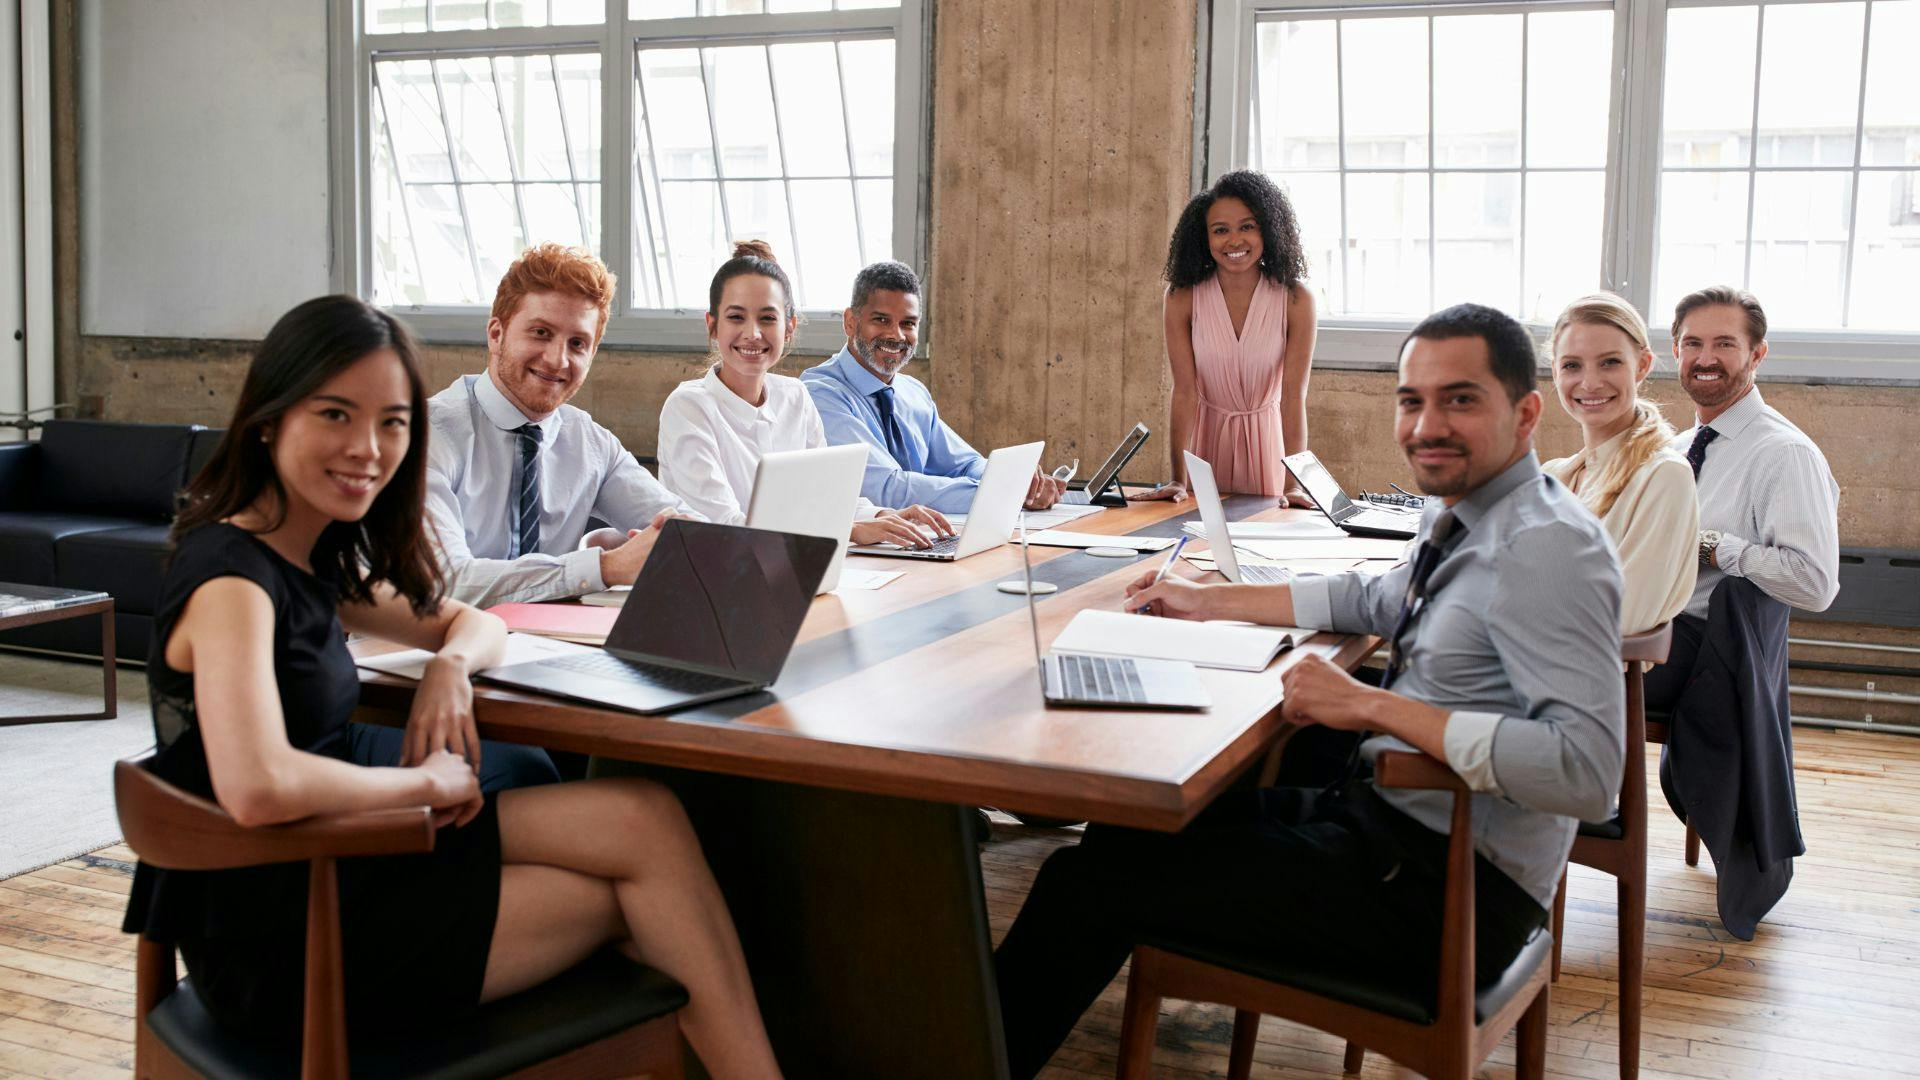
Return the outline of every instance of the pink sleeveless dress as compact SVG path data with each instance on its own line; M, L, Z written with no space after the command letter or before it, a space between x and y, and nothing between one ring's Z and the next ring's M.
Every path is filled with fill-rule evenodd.
M1240 335L1236 336L1217 275L1192 286L1192 345L1196 362L1198 398L1197 421L1191 434L1191 451L1211 464L1221 492L1278 496L1284 491L1286 479L1280 406L1286 332L1287 289L1262 275L1259 280Z

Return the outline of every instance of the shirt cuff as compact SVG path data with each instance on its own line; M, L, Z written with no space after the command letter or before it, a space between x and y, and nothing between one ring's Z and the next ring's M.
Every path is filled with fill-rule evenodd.
M575 596L604 591L606 587L601 574L601 547L585 547L568 554L562 558L562 567L566 576L565 585L569 595Z
M856 505L855 521L866 521L878 517L884 509L871 501L864 496L860 496Z
M1496 713L1457 711L1449 714L1443 738L1445 755L1448 764L1474 792L1499 793L1500 789L1493 769L1493 753L1495 736L1503 717Z
M1327 575L1308 573L1294 575L1289 582L1295 624L1302 627L1319 630L1332 628L1331 600Z
M1740 565L1741 556L1751 545L1749 541L1731 534L1722 533L1715 551L1715 567L1732 576L1747 577Z

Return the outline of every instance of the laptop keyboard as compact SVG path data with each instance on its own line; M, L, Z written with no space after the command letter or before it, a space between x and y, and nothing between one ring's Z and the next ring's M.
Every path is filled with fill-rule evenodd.
M542 665L572 672L692 694L739 687L745 684L739 679L717 676L650 663L628 660L609 652L569 654L545 660Z
M927 548L907 549L922 554L952 554L956 552L959 542L959 536L948 536L932 541Z
M1060 505L1091 505L1091 497L1086 490L1072 489L1064 492L1061 497L1057 500Z
M1147 703L1135 662L1131 659L1073 654L1052 654L1047 658L1054 666L1061 692L1059 696L1065 700L1141 704Z

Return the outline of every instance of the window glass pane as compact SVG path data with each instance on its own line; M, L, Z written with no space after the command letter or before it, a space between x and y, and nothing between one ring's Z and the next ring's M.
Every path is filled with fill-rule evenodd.
M845 121L839 81L835 74L836 56L833 42L812 42L780 45L770 49L774 90L778 97L784 129L788 175L813 177L847 175L849 166Z
M1421 17L1343 20L1341 58L1349 92L1343 97L1347 163L1348 168L1424 166L1427 162L1428 105L1428 20Z
M425 294L399 177L390 148L391 142L380 97L376 95L372 102L373 134L370 147L372 172L371 203L375 302L388 305L425 303Z
M401 176L408 183L451 180L453 175L431 62L423 60L384 62L375 65L376 94L383 104Z
M899 7L899 0L835 0L837 10L895 8Z
M859 180L855 184L864 247L859 258L862 265L897 257L894 251L892 234L894 186L892 180Z
M567 54L555 57L555 65L559 74L561 98L575 173L579 178L596 180L600 177L602 148L601 81L599 54Z
M571 133L563 122L554 76L555 58L546 56L532 57L507 56L492 58L493 71L503 91L501 102L515 168L520 179L573 179L573 171L567 145Z
M1524 277L1520 317L1529 322L1550 324L1569 300L1601 287L1605 173L1598 172L1532 173L1527 178L1524 231L1525 243Z
M795 283L804 307L815 310L843 308L855 274L860 268L859 240L854 218L852 183L846 180L798 180L791 182L795 218L799 273Z
M1423 313L1431 310L1428 240L1428 178L1424 173L1351 175L1346 178L1348 232L1349 236L1346 281L1351 313Z
M766 12L765 0L629 0L629 16L634 19L682 18L699 16L761 14ZM827 10L827 6L817 6L809 10ZM815 0L824 5L830 0Z
M1434 77L1433 96L1435 163L1439 166L1507 166L1520 164L1522 15L1449 16L1433 20Z
M1864 5L1860 3L1768 4L1763 20L1760 97L1755 144L1758 164L1811 164L1850 165L1854 158L1854 137L1859 101Z
M1443 173L1435 176L1434 203L1435 259L1433 308L1469 301L1511 311L1519 294L1520 180L1518 173Z
M371 34L400 32L418 32L426 30L427 0L371 0L367 5L367 32Z
M706 307L706 287L714 271L730 252L726 240L717 182L668 182L662 185L664 221L674 289L669 305L704 311Z
M1848 325L1860 329L1920 331L1920 310L1915 303L1915 283L1920 281L1920 171L1863 173L1860 177ZM1882 8L1875 6L1876 35Z
M457 179L464 182L485 181L511 182L513 176L509 161L502 116L497 103L491 63L487 58L436 61L448 122L454 139Z
M1342 286L1340 253L1341 183L1337 172L1301 173L1296 172L1272 177L1286 194L1293 208L1308 266L1308 281L1324 298L1324 311L1345 312L1345 292Z
M894 171L895 77L894 42L890 39L839 42L837 46L842 84L845 88L851 146L856 175L892 177Z
M486 0L432 0L431 28L436 30L479 29L488 27L487 6ZM515 5L517 15L519 5Z
M1537 166L1605 167L1608 154L1607 140L1611 86L1609 78L1613 41L1612 11L1582 11L1532 14L1528 16L1527 165Z
M604 21L606 9L605 0L551 0L550 21L555 25L586 24L598 24Z
M1782 327L1840 327L1842 319L1842 292L1851 201L1851 174L1843 171L1821 172L1761 173L1755 178L1751 269L1748 288L1763 300L1772 320Z
M1668 12L1663 109L1663 161L1666 166L1746 166L1749 162L1757 15L1757 7L1673 9Z
M1861 160L1872 165L1920 165L1920 64L1915 63L1914 44L1920 41L1920 0L1882 0L1873 6L1865 107L1865 143Z
M767 9L768 13L813 12L828 11L833 9L832 0L767 0Z
M410 185L406 190L408 217L412 224L425 290L424 303L443 304L479 304L482 295L474 277L474 267L459 196L454 184Z
M1259 127L1251 139L1255 167L1269 171L1303 168L1335 168L1339 166L1336 22L1331 20L1260 23L1257 34L1258 101L1256 108Z
M1696 289L1718 284L1742 286L1745 274L1748 174L1741 172L1669 172L1662 177L1658 209L1660 238L1657 257L1655 313L1670 312L1677 299Z
M662 178L714 178L714 153L699 49L652 49L638 52L638 76L641 94L637 110L639 123L643 125Z
M794 250L784 181L773 180L727 182L722 186L732 230L730 239L734 242L750 239L764 240L773 248L775 259L788 266L795 264Z
M513 185L508 184L463 184L462 193L466 200L470 235L477 250L481 293L488 294L511 263L528 245Z
M782 177L783 166L766 61L766 50L759 45L702 50L715 116L721 156L721 172L723 176L758 179ZM736 231L735 239L745 238Z
M584 223L572 184L556 182L527 184L521 188L521 196L526 213L530 244L553 242L577 246L598 247L597 234L588 242L583 229Z

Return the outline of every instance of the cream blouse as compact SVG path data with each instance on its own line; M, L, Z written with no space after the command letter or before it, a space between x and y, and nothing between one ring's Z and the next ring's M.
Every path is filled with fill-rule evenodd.
M1630 478L1602 521L1615 546L1624 577L1620 628L1624 634L1642 633L1672 619L1684 609L1696 583L1699 509L1691 467L1680 454L1664 448L1644 462ZM1624 431L1595 449L1545 463L1544 470L1584 499L1583 482L1590 480L1625 443Z

